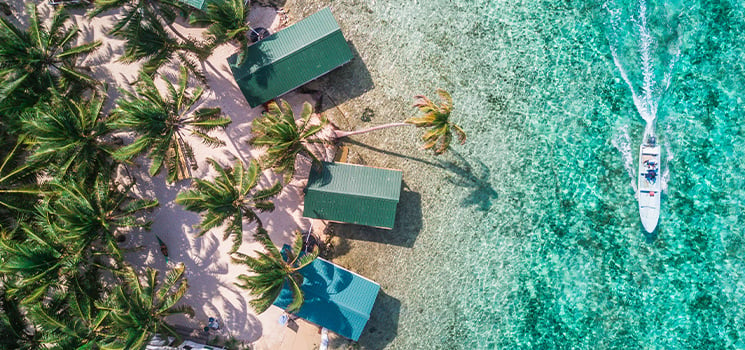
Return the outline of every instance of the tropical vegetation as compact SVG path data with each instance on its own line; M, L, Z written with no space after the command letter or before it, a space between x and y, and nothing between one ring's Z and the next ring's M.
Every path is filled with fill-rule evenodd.
M233 245L230 253L236 252L242 243L244 218L250 223L256 222L259 228L263 226L257 212L274 211L274 204L270 199L280 193L283 186L278 182L266 189L256 189L262 173L257 162L252 160L246 168L241 160L237 160L232 168L223 167L213 159L206 159L218 173L213 181L194 179L193 188L180 193L176 197L175 202L183 206L187 210L202 213L202 221L198 226L200 236L212 229L227 223L223 239L233 236Z
M446 90L438 89L437 92L440 98L441 102L436 104L426 97L422 95L415 96L415 100L414 107L418 108L424 115L407 119L406 122L416 126L430 128L422 137L425 142L423 149L432 149L435 154L441 154L449 149L454 133L461 144L465 143L466 135L464 131L456 124L449 120L453 107L453 103L451 95Z
M207 82L197 63L207 58L210 53L209 48L197 42L187 39L178 39L172 36L159 21L140 21L129 25L121 35L125 40L124 53L119 60L125 63L131 63L142 61L142 73L152 77L161 67L167 63L176 61L179 66L188 70L202 81Z
M101 45L100 40L79 45L75 45L81 30L75 25L69 25L70 18L64 8L53 12L47 26L43 24L35 4L28 1L27 8L30 15L28 29L22 31L8 19L0 17L0 86L0 113L12 117L17 118L27 109L50 97L50 87L65 95L78 95L98 83L86 73L87 67L80 65L80 59L89 54Z
M312 160L313 164L319 164L321 160L307 147L311 143L326 142L316 135L329 123L323 116L319 116L319 124L311 124L311 117L314 113L310 103L304 102L299 121L295 121L294 113L289 103L283 99L278 103L273 101L267 104L266 110L260 118L254 119L251 130L253 135L249 142L253 145L265 148L265 154L262 159L263 165L285 175L285 181L289 181L294 174L297 155L301 154Z
M27 160L33 167L49 166L53 174L60 177L75 176L86 179L94 179L99 169L110 167L110 155L114 150L114 146L105 140L112 130L109 121L102 115L103 98L94 95L90 100L77 102L62 96L55 92L48 103L39 105L22 116L23 128L30 153Z
M190 306L178 303L187 292L188 284L184 276L185 267L182 263L168 271L162 283L158 283L158 272L151 268L146 268L144 284L132 267L126 267L121 273L124 283L116 286L108 297L95 304L98 309L109 313L111 332L114 344L124 349L141 349L145 347L153 333L163 333L180 338L176 330L163 319L167 316L181 314L193 317L195 313Z
M413 117L408 119L402 123L391 123L360 130L351 131L335 130L335 135L337 139L383 129L401 126L413 125L417 127L430 128L422 137L425 143L423 149L431 149L438 155L443 153L449 149L454 133L462 145L466 139L466 133L456 124L449 120L453 109L453 104L451 95L446 90L438 89L437 92L441 101L438 105L423 95L416 95L414 105L423 115L419 117Z
M185 4L177 0L96 0L94 9L87 14L91 18L111 10L118 9L122 12L118 20L107 33L125 41L124 48L126 52L118 59L126 64L144 60L141 71L152 77L162 65L176 60L181 67L185 67L193 74L204 81L205 78L198 66L198 62L206 58L211 51L204 44L180 34L172 25L178 15L186 12Z
M212 45L214 46L233 41L239 44L239 52L243 52L249 43L247 32L251 30L248 21L249 9L245 0L225 0L223 1L213 1L208 3L205 12L196 12L190 19L190 24L195 25L208 25L205 35L209 37Z
M257 313L262 313L268 309L278 297L283 288L286 284L292 293L292 302L287 306L286 310L291 313L298 311L304 302L304 296L300 287L303 281L303 275L298 271L311 263L319 254L318 247L314 247L312 252L307 253L303 252L303 236L299 231L295 232L295 239L290 249L286 249L281 252L273 243L264 229L260 228L255 235L255 239L262 244L265 252L255 251L256 257L237 253L233 261L239 264L246 265L251 275L242 274L238 278L241 283L236 283L239 287L249 290L250 294L255 297L249 303Z
M187 135L196 136L204 143L212 147L224 145L224 141L208 134L214 129L226 126L232 122L229 117L221 115L221 108L200 108L193 112L190 110L201 97L205 89L198 87L191 92L187 91L188 75L186 68L182 67L176 88L170 81L165 80L168 96L162 96L153 79L143 73L134 93L123 89L120 90L124 97L117 100L118 105L112 112L112 125L117 128L134 131L137 136L134 142L119 149L113 154L114 158L121 161L127 161L144 152L152 161L149 171L151 176L155 176L165 167L167 171L166 181L170 183L190 177L190 169L197 169L197 164L193 150L187 139Z

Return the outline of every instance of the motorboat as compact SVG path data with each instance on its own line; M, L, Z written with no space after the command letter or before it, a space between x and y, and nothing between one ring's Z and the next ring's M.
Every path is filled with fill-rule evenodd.
M661 197L662 188L661 183L660 169L661 163L661 147L657 144L654 136L649 135L644 143L640 147L639 169L638 176L638 197L640 216L643 227L647 233L653 233L657 227L660 215Z

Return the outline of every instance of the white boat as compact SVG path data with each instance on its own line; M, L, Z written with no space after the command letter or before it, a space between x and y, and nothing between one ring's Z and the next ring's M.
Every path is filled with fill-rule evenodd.
M642 224L646 232L650 233L654 232L658 224L660 214L661 194L662 190L660 173L661 157L661 148L656 143L655 136L649 136L646 142L641 145L640 150L638 181L638 197L640 216Z

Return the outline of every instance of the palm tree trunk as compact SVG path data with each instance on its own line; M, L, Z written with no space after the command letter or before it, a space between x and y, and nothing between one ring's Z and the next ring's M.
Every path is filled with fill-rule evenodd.
M369 132L389 128L403 126L414 126L413 124L400 122L398 123L392 123L380 125L360 130L350 131L335 130L335 135L337 139Z

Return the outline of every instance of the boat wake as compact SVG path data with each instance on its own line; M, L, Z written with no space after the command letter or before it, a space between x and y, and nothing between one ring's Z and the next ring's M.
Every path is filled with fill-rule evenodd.
M604 4L609 13L611 30L608 37L612 57L621 77L630 90L634 104L639 114L646 122L645 129L641 140L646 140L651 136L656 137L655 128L659 102L671 84L672 73L680 55L680 39L674 41L667 49L671 56L666 68L661 68L664 72L661 81L657 83L656 67L660 64L652 57L657 48L657 44L648 26L647 4L646 0L639 0L638 15L629 18L637 38L638 44L638 52L641 69L641 86L635 87L622 61L622 55L618 52L622 48L620 35L623 31L622 11L613 0ZM614 145L622 154L624 161L624 166L631 178L632 187L637 190L636 182L638 178L633 161L628 126L623 126L617 140L614 140ZM661 177L662 182L670 176L666 166ZM662 187L667 188L665 180Z
M613 140L612 139L612 144L622 155L624 168L631 179L630 184L634 191L635 197L637 196L637 178L635 165L633 159L633 154L631 148L631 141L627 123L623 124L617 131Z

